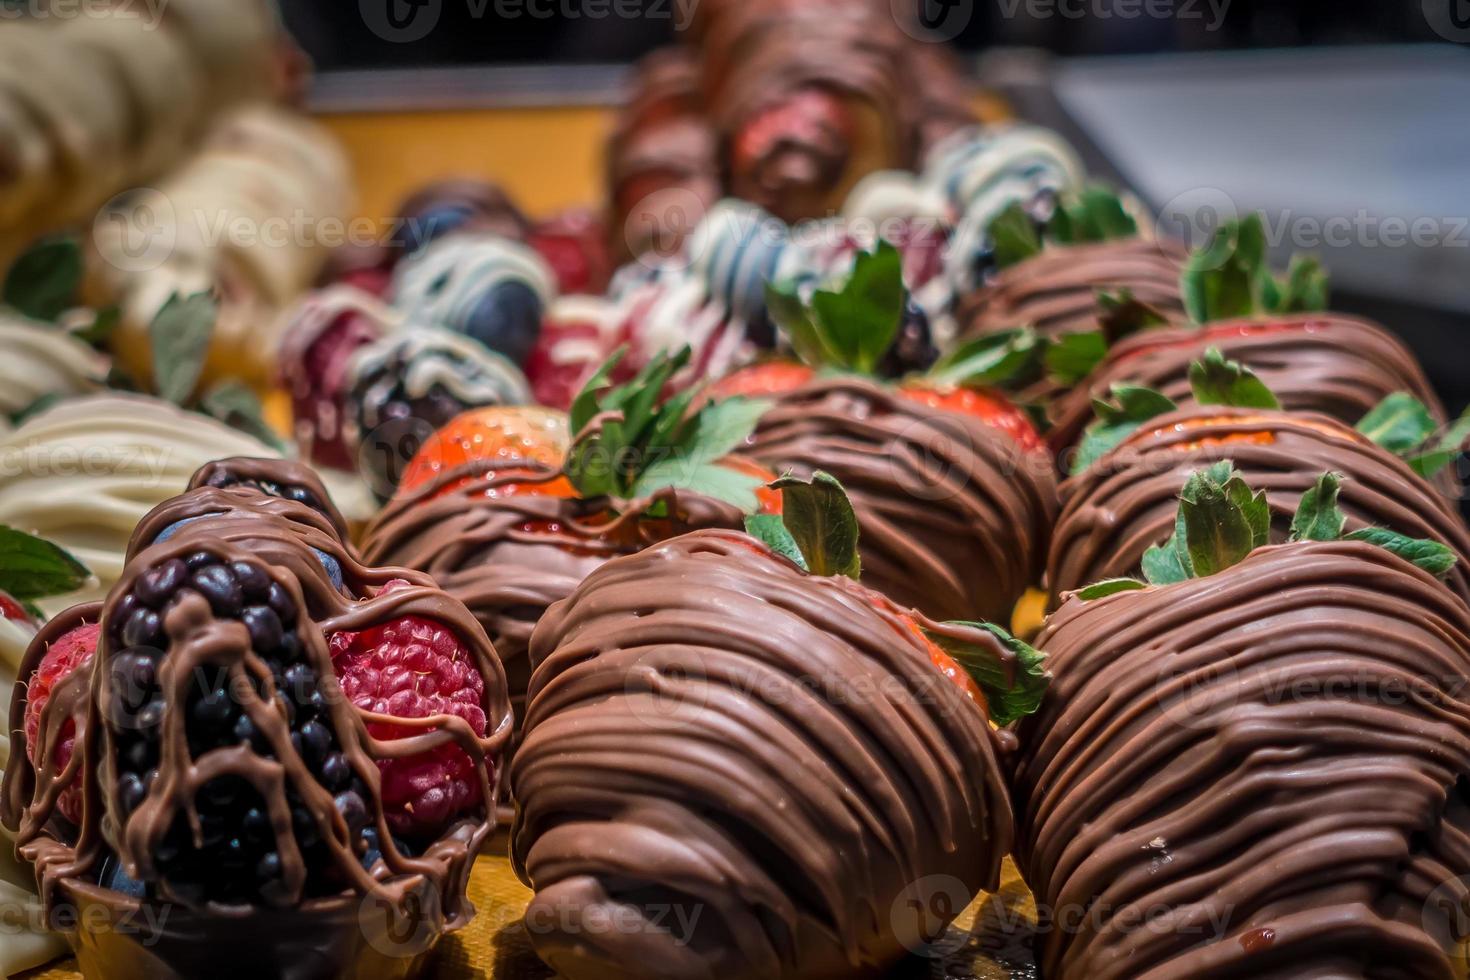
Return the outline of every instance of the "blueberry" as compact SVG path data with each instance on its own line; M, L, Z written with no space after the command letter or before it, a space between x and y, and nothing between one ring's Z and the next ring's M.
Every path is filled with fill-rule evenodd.
M279 617L270 607L257 605L246 608L240 618L249 633L253 647L260 651L272 651L278 649L284 636L283 628Z
M129 896L137 898L145 897L147 890L144 884L131 878L123 869L121 861L114 856L108 855L104 861L99 876L99 884L104 888Z
M395 230L392 241L402 245L406 253L413 253L435 239L461 227L470 219L473 211L465 204L444 204L403 220Z
M152 569L139 578L135 590L139 600L145 604L156 609L162 608L184 583L188 576L188 570L183 561L176 559L172 559ZM178 524L170 526L176 528Z
M240 583L228 569L220 565L211 565L195 572L192 579L192 586L208 600L216 616L239 616L244 599Z
M260 842L273 840L272 826L268 814L260 807L251 807L245 812L241 822L242 830L247 838Z
M138 711L136 718L136 727L145 730L156 728L162 721L165 711L165 702L160 698L154 698Z
M157 754L152 743L142 739L135 739L121 753L121 760L124 767L132 772L141 776L155 766L157 762Z
M341 566L335 557L318 549L312 548L314 553L326 572L335 589L340 591L343 587L343 574Z
M192 572L218 564L219 560L211 553L205 551L201 551L190 554L184 561L187 568Z
M461 326L462 332L489 348L502 354L518 365L524 365L535 346L540 332L543 311L540 297L529 285L517 280L506 280L498 283L477 301Z
M212 515L198 515L193 517L184 518L165 527L156 537L153 543L159 543L167 541L186 525Z
M282 685L286 694L298 705L308 704L316 691L317 677L309 665L297 663L292 665L286 669L282 676Z

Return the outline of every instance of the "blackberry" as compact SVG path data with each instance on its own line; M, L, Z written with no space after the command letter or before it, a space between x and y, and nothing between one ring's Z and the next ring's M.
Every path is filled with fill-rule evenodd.
M111 648L105 679L112 696L106 722L117 762L113 799L123 821L141 805L158 775L166 697L158 678L173 641L188 642L186 637L165 638L163 625L180 602L205 602L215 619L239 622L254 654L270 668L278 708L288 720L292 743L316 781L336 800L340 813L355 836L369 823L369 792L343 755L315 669L302 660L302 644L295 632L303 617L288 593L256 560L226 561L205 551L160 561L136 579L131 590L113 601ZM239 775L221 775L203 784L194 798L201 833L197 842L185 812L177 812L154 857L158 894L189 904L212 902L233 905L288 903L278 843L269 821L267 804L256 787ZM215 751L244 745L265 758L275 757L271 747L241 703L246 694L266 698L269 684L217 657L194 671L181 706L188 749L195 761ZM328 894L344 887L330 851L296 787L288 786L286 795L297 840L307 867L307 895Z

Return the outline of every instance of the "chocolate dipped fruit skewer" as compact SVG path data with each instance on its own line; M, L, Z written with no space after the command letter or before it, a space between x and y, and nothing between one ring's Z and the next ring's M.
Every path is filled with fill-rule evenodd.
M1377 525L1448 546L1459 560L1447 576L1450 587L1470 603L1470 533L1456 508L1458 493L1444 481L1463 435L1453 429L1438 437L1429 410L1406 393L1393 393L1353 428L1324 414L1284 411L1272 393L1248 370L1212 349L1190 369L1194 404L1181 407L1154 391L1119 386L1106 416L1090 427L1080 446L1071 477L1061 485L1062 510L1051 543L1047 580L1053 600L1096 580L1136 574L1147 549L1168 537L1174 528L1177 494L1193 471L1208 463L1230 459L1249 484L1264 491L1270 506L1273 542L1286 541L1298 499L1326 469L1341 476L1341 505L1351 529Z
M525 732L513 776L517 815L511 847L517 871L537 892L526 914L539 956L569 980L614 977L826 978L875 976L937 936L979 888L994 887L1010 840L1011 814L998 760L1006 743L990 725L1031 711L1047 680L1038 653L993 626L931 623L858 582L857 519L835 480L823 474L809 483L783 478L786 515L750 517L751 533L704 529L604 564L544 617L532 637L533 677ZM964 885L954 905L929 901L937 874ZM658 909L672 910L688 927L678 934L651 921ZM585 929L598 920L630 924L614 931Z
M569 594L589 572L608 559L701 526L739 528L746 512L779 512L780 495L763 487L775 475L736 454L767 404L739 397L690 410L696 391L662 397L670 378L687 364L688 348L659 357L628 383L614 386L608 379L617 363L616 354L582 390L569 418L546 409L494 409L467 413L439 431L419 452L404 473L398 496L369 527L364 543L368 561L409 566L426 572L474 612L494 642L506 668L518 707L531 675L526 653L531 631L548 606Z
M4 776L4 818L35 870L49 911L75 905L83 914L66 928L86 975L95 977L198 976L225 961L227 975L394 976L420 962L438 936L474 915L464 895L471 864L490 834L511 724L503 672L486 636L466 609L417 572L362 566L338 536L330 514L298 499L301 471L231 460L222 486L204 485L158 507L139 525L123 575L104 602L75 607L48 624L29 648L21 673L50 681L16 691L10 723L38 748ZM139 933L136 924L163 905L177 911L165 927ZM72 732L76 748L65 762L54 752ZM63 802L70 791L81 797L74 821ZM364 918L368 901L384 913Z
M800 297L773 286L770 306L801 360L771 360L738 371L714 385L714 395L777 396L748 443L750 455L776 472L808 475L820 468L843 482L859 518L869 585L896 601L938 617L1007 620L1014 604L1040 576L1056 502L1053 463L1028 415L987 384L1013 370L1020 359L990 352L942 361L925 373L910 373L906 357L906 301L896 249L882 243L875 252L861 253L846 284Z
M1094 348L1094 367L1077 386L1050 407L1055 424L1047 436L1058 449L1073 445L1092 416L1093 401L1107 398L1111 385L1125 383L1154 389L1181 404L1189 398L1189 366L1211 345L1255 371L1288 409L1320 412L1352 424L1392 392L1406 391L1429 408L1438 421L1446 418L1443 408L1411 351L1383 327L1359 318L1321 311L1326 304L1326 278L1314 261L1297 256L1282 280L1272 275L1266 263L1264 226L1258 214L1224 226L1208 247L1192 254L1183 271L1180 288L1191 325L1137 330L1107 348Z
M1178 534L1143 563L1151 584L1115 579L1075 592L1049 621L1038 640L1054 678L1039 710L1016 728L1021 745L1012 785L1019 819L1017 859L1042 908L1086 910L1087 928L1052 930L1040 937L1038 966L1054 980L1147 978L1456 977L1463 971L1467 811L1463 790L1470 772L1470 609L1437 579L1455 560L1449 549L1373 527L1347 533L1330 474L1303 496L1289 543L1266 547L1271 515L1266 497L1220 463L1192 476L1181 494Z

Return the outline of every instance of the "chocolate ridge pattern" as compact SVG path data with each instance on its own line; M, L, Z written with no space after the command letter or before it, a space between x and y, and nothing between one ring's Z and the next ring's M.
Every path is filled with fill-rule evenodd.
M1080 474L1065 480L1061 487L1062 508L1052 539L1046 580L1054 603L1063 594L1104 579L1136 575L1147 547L1164 542L1173 532L1178 504L1177 495L1192 472L1216 461L1229 459L1251 488L1265 491L1271 509L1273 542L1285 542L1301 495L1327 470L1344 476L1339 498L1350 531L1369 525L1386 527L1414 538L1434 539L1450 547L1460 558L1447 578L1454 592L1470 603L1470 533L1450 498L1415 473L1402 460L1339 421L1320 414L1213 406L1190 406L1154 419Z
M909 626L851 580L814 578L737 531L699 531L606 563L545 616L532 637L533 677L525 731L512 780L518 811L511 837L516 871L538 891L526 915L540 956L570 980L636 977L822 978L872 975L905 953L903 930L913 913L900 899L941 875L960 881L969 894L994 885L1011 836L1010 810L997 759L1007 739L987 726L983 711L937 670ZM657 907L702 911L681 943L663 928L579 930L602 913L640 917Z
M842 481L858 517L864 582L904 606L912 606L937 619L983 619L1008 624L1014 603L1040 578L1057 505L1054 468L1047 452L1030 453L979 418L928 408L863 379L848 377L818 380L782 397L762 418L747 448L750 455L780 475L790 470L803 477L822 469Z
M1386 977L1447 978L1462 975L1470 849L1470 609L1430 575L1367 543L1338 541L1269 546L1215 576L1063 606L1040 636L1054 680L1039 712L1022 722L1013 787L1019 823L1018 861L1041 906L1082 924L1042 936L1037 963L1051 980L1182 980L1203 977Z

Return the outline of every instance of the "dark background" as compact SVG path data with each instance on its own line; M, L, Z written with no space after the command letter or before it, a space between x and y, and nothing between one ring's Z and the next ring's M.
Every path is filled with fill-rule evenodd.
M404 67L444 65L628 62L675 37L675 6L698 0L622 0L630 8L646 12L641 17L566 17L561 10L586 10L585 0L511 0L510 10L534 9L547 16L496 17L496 0L280 0L286 22L321 69ZM1212 17L1156 19L1110 15L1026 17L1027 4L1016 0L952 0L970 15L955 43L970 50L993 45L1030 45L1062 54L1096 54L1437 40L1426 20L1421 0L1229 0L1221 28L1211 31L1204 26ZM361 5L401 4L400 17L410 3L440 3L439 24L421 40L404 43L387 42L367 28ZM1067 12L1109 11L1116 0L1059 0ZM936 0L912 0L916 6Z

